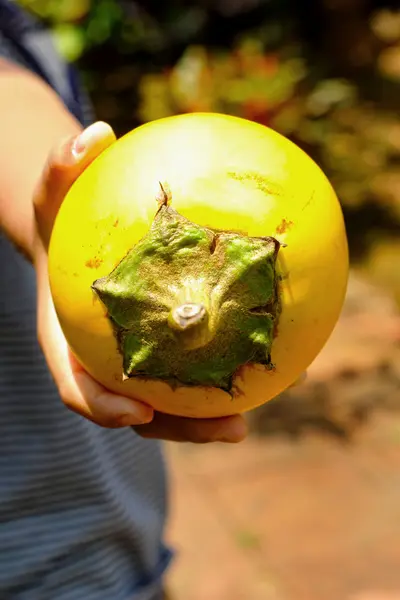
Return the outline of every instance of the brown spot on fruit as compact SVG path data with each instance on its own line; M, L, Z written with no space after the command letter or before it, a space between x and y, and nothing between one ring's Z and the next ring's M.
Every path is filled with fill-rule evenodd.
M288 229L290 229L293 225L293 221L289 221L285 219L282 219L281 223L277 226L276 231L277 234L282 234L286 233Z
M90 258L87 262L86 260L85 266L91 269L96 269L100 267L103 262L103 260L98 257L95 257L91 259Z
M267 195L280 196L282 195L282 191L281 187L276 184L272 182L265 176L260 173L251 171L239 172L231 171L226 174L231 178L244 184L249 184L255 187Z
M119 219L116 219L114 223L113 222L113 227L118 227L119 223Z

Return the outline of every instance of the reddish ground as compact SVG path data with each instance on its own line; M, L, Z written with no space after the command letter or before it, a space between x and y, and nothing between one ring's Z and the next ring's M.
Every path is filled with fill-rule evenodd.
M169 536L179 554L169 577L173 600L400 600L400 319L391 299L356 277L351 280L346 306L334 335L310 370L307 383L251 415L252 434L247 441L237 446L212 445L208 446L172 445L168 447L172 480L172 500Z

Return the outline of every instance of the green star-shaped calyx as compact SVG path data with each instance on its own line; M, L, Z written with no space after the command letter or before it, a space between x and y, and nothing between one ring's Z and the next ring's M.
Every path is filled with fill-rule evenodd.
M124 376L160 379L175 385L196 385L211 386L231 391L233 377L238 368L247 363L256 363L271 366L270 354L279 306L275 265L280 245L273 237L255 238L232 232L216 231L199 226L185 218L165 203L160 206L149 232L130 251L109 275L94 282L93 289L105 306L113 326L123 360Z

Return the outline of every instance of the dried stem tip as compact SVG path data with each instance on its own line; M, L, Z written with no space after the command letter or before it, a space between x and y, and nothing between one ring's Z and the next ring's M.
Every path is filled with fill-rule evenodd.
M182 331L195 327L207 320L207 311L203 304L189 303L185 303L171 311L169 322L170 327Z

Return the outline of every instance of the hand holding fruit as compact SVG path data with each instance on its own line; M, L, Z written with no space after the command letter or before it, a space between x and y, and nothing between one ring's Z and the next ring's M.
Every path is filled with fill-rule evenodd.
M47 250L56 216L65 196L72 185L93 160L115 141L115 135L109 126L103 123L96 123L75 140L67 140L54 149L50 157L37 190L34 201L37 228L35 246L35 263L38 285L38 323L39 339L49 367L63 401L68 408L104 427L138 426L135 430L142 436L193 442L228 441L233 442L242 440L246 433L244 420L239 416L223 419L213 419L202 421L178 418L155 413L152 407L143 402L110 392L89 375L72 355L58 321L49 287ZM74 233L72 229L70 243L74 245Z
M57 214L49 249L49 270L52 295L60 324L74 355L94 379L115 393L140 400L161 413L200 420L243 413L273 398L293 384L317 356L336 324L345 295L348 270L347 241L341 208L332 186L316 164L299 148L279 134L256 123L224 115L190 114L159 120L137 128L105 150L76 180Z

